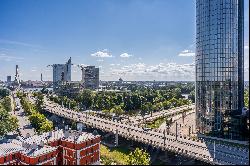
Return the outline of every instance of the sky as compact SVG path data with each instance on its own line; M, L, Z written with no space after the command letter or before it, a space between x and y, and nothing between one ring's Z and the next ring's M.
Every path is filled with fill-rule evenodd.
M195 45L195 0L76 0L72 1L66 0L0 0L0 80L6 80L6 75L11 75L13 80L15 73L15 64L19 65L20 71L20 78L23 80L40 80L40 74L43 73L43 80L52 80L52 68L46 66L50 64L63 64L72 56L72 81L81 80L81 70L77 66L78 64L87 65L94 65L100 68L100 80L117 80L121 77L123 80L134 81L156 80L163 81L195 81L194 63ZM245 24L244 28L245 34L245 80L249 80L249 25L249 5L247 0L245 0Z

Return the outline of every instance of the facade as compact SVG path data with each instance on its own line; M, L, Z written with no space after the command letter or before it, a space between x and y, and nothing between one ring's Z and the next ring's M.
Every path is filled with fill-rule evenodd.
M87 66L82 68L82 79L83 85L85 89L98 89L99 87L99 68L97 68L94 66Z
M52 65L53 69L53 83L54 89L58 84L58 83L66 81L67 82L71 81L71 56L70 59L65 63L67 64L54 64Z
M243 0L196 0L196 117L197 115L196 127L200 133L220 137L232 139L243 139L245 127L245 123L241 116L244 103L243 97L244 91L244 65L243 61L244 53L243 37L244 31L243 22L244 18L243 5Z
M54 90L54 92L55 92L61 96L73 97L80 92L83 88L83 87L80 81L72 81L70 82L59 84L58 85Z
M100 155L99 149L100 147L100 136L89 133L77 131L67 130L56 130L54 131L48 132L41 135L36 135L26 138L22 138L22 137L18 140L14 140L10 143L0 144L0 165L88 165L92 164L99 165Z
M11 81L11 76L7 76L7 83L10 83Z

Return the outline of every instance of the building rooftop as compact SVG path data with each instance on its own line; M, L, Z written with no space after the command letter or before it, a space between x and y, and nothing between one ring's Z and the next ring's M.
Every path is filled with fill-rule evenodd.
M31 137L26 138L23 142L29 145L29 146L35 143L35 144L40 145L42 141L43 143L43 144L48 142L52 142L56 140L63 139L67 141L72 142L80 143L89 139L94 139L92 138L98 137L90 133L73 130L65 130L59 129L61 130L54 130L50 132L44 133L41 135L35 135Z
M58 148L54 147L48 146L47 145L43 146L33 144L35 145L30 147L31 148L26 149L23 151L21 152L24 154L31 157L35 157L45 154L49 153L56 150Z
M34 157L39 156L43 154L46 154L55 150L57 148L47 145L47 143L62 139L66 141L77 143L79 144L80 143L87 140L92 139L99 137L100 136L96 136L91 133L84 132L73 130L65 130L59 129L61 130L56 130L49 132L44 133L40 135L36 135L25 138L21 137L19 137L15 139L11 141L13 142L0 144L0 156L2 156L10 153L14 153L20 151L25 155Z
M0 156L3 156L7 154L17 152L25 149L21 146L14 143L3 143L5 144L0 144Z

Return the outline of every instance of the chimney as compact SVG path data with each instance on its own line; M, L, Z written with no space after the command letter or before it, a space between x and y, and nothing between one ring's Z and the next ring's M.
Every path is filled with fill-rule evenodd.
M44 142L42 140L40 143L41 148L42 147L44 146Z

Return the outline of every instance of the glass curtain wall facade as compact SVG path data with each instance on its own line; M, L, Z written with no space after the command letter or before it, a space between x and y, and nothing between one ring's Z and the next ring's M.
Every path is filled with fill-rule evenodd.
M199 132L203 134L225 138L234 139L241 139L244 131L244 121L241 117L242 109L244 105L243 94L244 96L244 80L243 75L244 70L243 61L244 54L243 37L244 32L243 25L243 0L196 0L196 69L196 127Z

